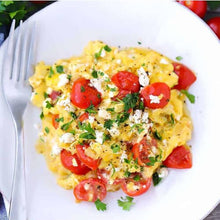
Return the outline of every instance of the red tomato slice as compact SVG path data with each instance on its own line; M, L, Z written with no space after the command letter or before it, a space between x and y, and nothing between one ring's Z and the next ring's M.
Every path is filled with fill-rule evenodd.
M81 181L74 189L74 195L77 200L82 201L87 201L94 202L98 199L103 200L106 196L107 193L105 184L102 180L95 178L91 178Z
M179 0L178 2L183 5L190 9L192 11L200 17L203 18L205 16L207 9L207 3L206 1L202 1L188 0L182 1L184 0Z
M52 93L48 96L53 100L51 101L56 101L59 95L60 97L61 93L62 92L56 91L52 91Z
M89 85L90 82L91 81L84 78L78 78L74 83L72 87L71 98L71 100L72 104L82 109L84 109L88 108L91 104L95 106L99 105L101 102L101 93L100 93L93 87Z
M220 17L213 17L215 18L211 18L211 19L207 21L207 23L210 27L215 33L218 37L220 40Z
M52 123L54 128L57 129L59 125L59 124L60 123L55 120L59 118L59 114L53 114L52 117Z
M133 73L126 71L121 71L111 77L112 82L121 90L125 90L133 92L138 92L140 88L139 79L139 77Z
M170 98L170 90L169 86L165 83L161 82L157 82L143 88L140 93L142 98L144 99L144 105L149 108L154 109L161 108L165 107L168 103ZM158 100L153 100L154 96L155 96L161 99ZM159 97L160 95L161 97L161 98ZM153 95L153 99L152 97Z
M86 144L82 145L78 144L77 146L76 144L76 148L77 154L80 160L87 166L93 170L96 170L98 167L100 163L100 159L96 159L96 160L90 157L85 154L85 148L87 148L90 146Z
M61 152L60 156L62 164L65 168L69 170L73 173L79 175L84 175L90 171L91 169L81 162L77 155L78 154L70 154L72 153L66 150L64 148Z
M133 156L136 161L137 158L139 166L148 166L146 165L149 161L150 163L149 156L148 156L151 152L152 146L158 147L157 146L157 141L154 139L153 139L150 141L146 140L146 138L143 138L140 142L133 145L132 150Z
M89 113L83 113L82 116L81 114L79 118L80 122L84 122L83 121L88 119L89 117Z
M146 192L147 192L151 185L152 179L152 178L143 179L145 178L141 177L141 179L137 181L130 177L126 179L125 179L122 184L121 187L124 192L125 193L129 196L138 196ZM133 184L133 188L132 186Z
M190 150L183 146L179 146L177 147L176 147L163 163L166 166L170 168L182 169L191 168L192 166L192 155Z
M178 80L178 84L173 88L176 89L181 90L185 90L189 88L196 80L196 76L195 75L189 68L182 64L178 63L173 63L174 68L174 72L178 75L179 79Z
M131 91L126 90L122 90L120 89L118 94L112 98L112 100L117 101L117 99L118 99L122 100L127 94L131 94Z

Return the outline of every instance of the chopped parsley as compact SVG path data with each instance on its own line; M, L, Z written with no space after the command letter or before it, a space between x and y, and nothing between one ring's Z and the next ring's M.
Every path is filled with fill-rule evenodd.
M123 210L129 211L132 205L136 204L134 203L133 202L133 198L132 197L126 196L126 198L121 197L121 200L117 200L118 204L118 206L122 207Z
M140 45L142 44L140 41L136 42Z
M85 111L86 112L90 114L92 113L96 114L97 112L97 111L92 103Z
M171 114L170 117L170 121L171 125L174 125L175 123L175 119L173 114Z
M110 52L111 52L112 49L107 45L106 45L103 47L105 51Z
M73 112L70 112L70 116L71 115L73 119L77 119L77 115Z
M81 92L85 92L85 89L82 85L81 88Z
M125 122L129 117L129 113L125 112L123 112L117 115L116 123L117 122L119 124Z
M47 127L45 127L45 131L48 135L49 132L49 128Z
M140 175L136 175L133 179L136 181L139 181L140 179Z
M108 108L105 110L112 112L116 111L115 110L114 108Z
M48 77L51 78L54 74L54 72L51 66L50 68Z
M85 132L85 133L80 134L79 138L85 139L89 139L87 140L92 139L96 139L95 135L93 135L93 134L89 132Z
M161 182L162 178L160 178L157 172L155 172L152 177L153 181L153 185L156 186L157 185Z
M98 211L104 211L108 208L106 208L106 204L100 201L102 200L98 199L95 201L95 204Z
M114 144L110 146L112 147L111 148L114 154L115 153L116 153L120 151L121 149L119 145L115 144Z
M49 97L49 96L45 91L44 93L44 97L45 99Z
M72 130L68 132L72 134L75 135L76 131L75 133L75 130Z
M183 58L181 56L177 56L176 59L177 61L181 61Z
M59 73L63 73L64 71L64 69L62 65L58 65L57 67L56 65L56 71Z
M52 105L47 99L46 104L46 108L50 109L52 106Z
M93 68L92 74L93 78L98 78L98 72L94 69Z
M103 137L103 143L107 140L111 140L111 138L110 134L105 134L104 132Z
M160 151L161 151L159 155L156 155L156 157L148 157L148 158L150 162L146 163L147 166L154 166L156 162L161 162L162 156L161 152L162 153L161 149Z
M181 90L181 93L186 95L186 96L189 100L191 103L195 103L195 97L192 93L191 95L187 90Z
M144 104L141 100L139 103L139 108L140 110L144 110L145 108Z
M162 137L160 133L156 130L153 134L156 139L158 140L162 140Z
M70 75L67 75L67 79L70 80L71 80L72 76L73 75L68 74Z
M66 123L61 126L61 129L66 131L67 130L68 130L70 126L73 121L72 119L70 122Z
M104 127L107 129L111 129L111 128L113 125L114 121L110 119L108 121L107 119L104 123Z
M97 96L100 100L101 98L101 96L98 92Z
M60 117L62 118L56 118L55 121L58 122L64 122L64 117Z
M41 112L40 117L42 120L44 118L44 114L45 113Z
M132 126L132 130L133 128L137 128L137 130L139 134L143 131L144 131L144 127L143 129L142 124L135 124Z
M124 174L124 175L127 179L131 174L127 169Z
M86 139L96 139L95 135L95 131L94 130L91 126L90 123L86 124L87 123L84 123L80 126L79 126L81 130L86 130L87 132L80 134L79 138Z
M106 89L112 91L110 92L114 92L118 90L117 89L116 87L112 88L110 88L107 84Z
M131 94L127 94L122 100L124 104L124 110L127 111L130 109L133 109L136 105L136 104L139 99L139 94L137 93L133 93Z

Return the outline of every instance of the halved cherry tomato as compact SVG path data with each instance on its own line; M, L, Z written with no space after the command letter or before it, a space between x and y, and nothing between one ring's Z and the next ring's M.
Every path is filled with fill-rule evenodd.
M128 177L130 178L125 179L122 184L121 187L124 192L129 196L138 196L146 192L150 188L152 180L152 178L143 179L145 178L141 177L139 181L134 180L132 177Z
M89 113L85 112L87 113L83 113L82 116L81 114L79 118L80 122L84 122L83 121L88 119L89 117Z
M112 82L121 90L125 90L133 92L138 92L140 88L139 79L139 77L133 73L126 71L121 71L111 77Z
M190 9L192 11L200 17L203 18L205 16L207 9L207 3L206 1L202 1L188 0L179 0L178 2L183 5Z
M192 166L192 156L191 151L184 146L179 146L177 147L176 147L163 163L166 166L170 168L182 169L191 168Z
M87 201L94 202L98 199L103 200L106 196L107 193L105 184L102 180L95 178L91 178L81 181L74 189L74 195L77 200L82 201Z
M79 175L84 175L90 171L91 169L81 162L77 155L78 154L73 154L70 152L64 149L61 152L60 156L62 164L65 168L69 170L73 173Z
M136 161L137 158L139 166L147 166L147 163L150 162L149 157L150 152L151 154L152 146L157 147L157 142L153 137L151 141L149 141L145 138L143 138L140 142L133 145L132 150L133 156Z
M161 82L157 82L149 85L142 89L140 93L144 100L144 105L149 108L154 109L161 108L165 107L168 103L170 98L170 90L169 86L165 83ZM158 100L154 100L155 97Z
M53 90L51 94L48 96L53 100L51 101L56 101L58 97L59 95L60 97L61 93L62 92L56 91Z
M77 147L76 148L77 154L80 160L87 166L93 170L96 170L98 167L100 163L100 159L94 159L90 157L85 154L85 148L87 148L90 146L86 144L83 145L79 144L75 146Z
M59 114L53 114L52 117L52 123L54 128L57 129L59 125L59 124L60 123L55 120L59 118Z
M91 81L84 78L78 78L74 83L72 87L71 98L71 100L72 104L82 109L84 109L88 108L91 104L95 106L99 105L101 102L101 93L98 92L97 89L89 85L90 82Z
M131 91L125 90L120 89L118 94L111 99L115 101L118 99L122 100L126 95L131 94Z
M207 23L210 27L215 33L218 37L220 40L220 17L213 17L215 18L211 18L211 19L207 21Z
M196 76L195 75L189 68L182 64L178 63L173 63L174 68L174 72L178 75L179 79L178 78L178 83L174 88L174 89L183 90L181 89L185 90L189 88L196 80Z

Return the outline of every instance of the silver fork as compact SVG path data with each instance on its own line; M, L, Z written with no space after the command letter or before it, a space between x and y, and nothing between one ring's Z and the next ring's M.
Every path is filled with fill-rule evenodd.
M26 107L31 95L31 89L27 81L28 77L32 71L33 47L34 43L35 31L35 24L30 27L27 24L25 29L22 20L19 25L18 30L15 31L15 20L13 20L10 30L9 36L7 40L7 47L5 47L2 70L3 72L2 76L3 90L3 94L8 105L9 110L12 115L15 129L16 139L15 153L16 151L15 160L13 182L12 187L12 191L10 203L9 216L9 220L27 220L27 210L26 198L25 177L24 154L23 138L22 135L22 117L24 113Z

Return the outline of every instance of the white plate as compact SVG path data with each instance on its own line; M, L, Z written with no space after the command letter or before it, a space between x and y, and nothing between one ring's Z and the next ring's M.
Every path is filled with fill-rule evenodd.
M217 203L220 198L220 176L219 172L220 162L219 156L220 154L218 125L220 125L220 118L218 114L220 105L218 96L220 85L219 63L220 51L219 41L204 22L195 15L175 2L153 1L85 1L79 0L72 2L63 2L55 3L36 14L29 20L36 20L38 26L36 62L43 60L50 64L58 59L81 54L83 47L91 40L101 40L110 45L119 46L138 46L138 41L142 41L142 46L154 49L173 59L180 55L184 57L182 61L197 73L198 79L189 91L196 95L196 103L189 106L194 123L194 129L193 138L191 142L193 154L193 168L189 170L170 170L169 176L157 187L153 187L145 195L135 198L135 205L128 213L117 206L117 199L124 194L120 191L115 193L109 193L105 201L108 205L108 209L105 213L97 211L94 204L85 202L80 204L74 203L74 198L71 191L65 190L56 185L56 178L47 168L43 156L36 153L34 145L38 132L34 129L33 124L39 122L39 115L40 111L31 105L29 105L25 115L24 126L26 157L29 220L51 220L94 219L98 220L123 219L143 219L195 220L203 218Z

